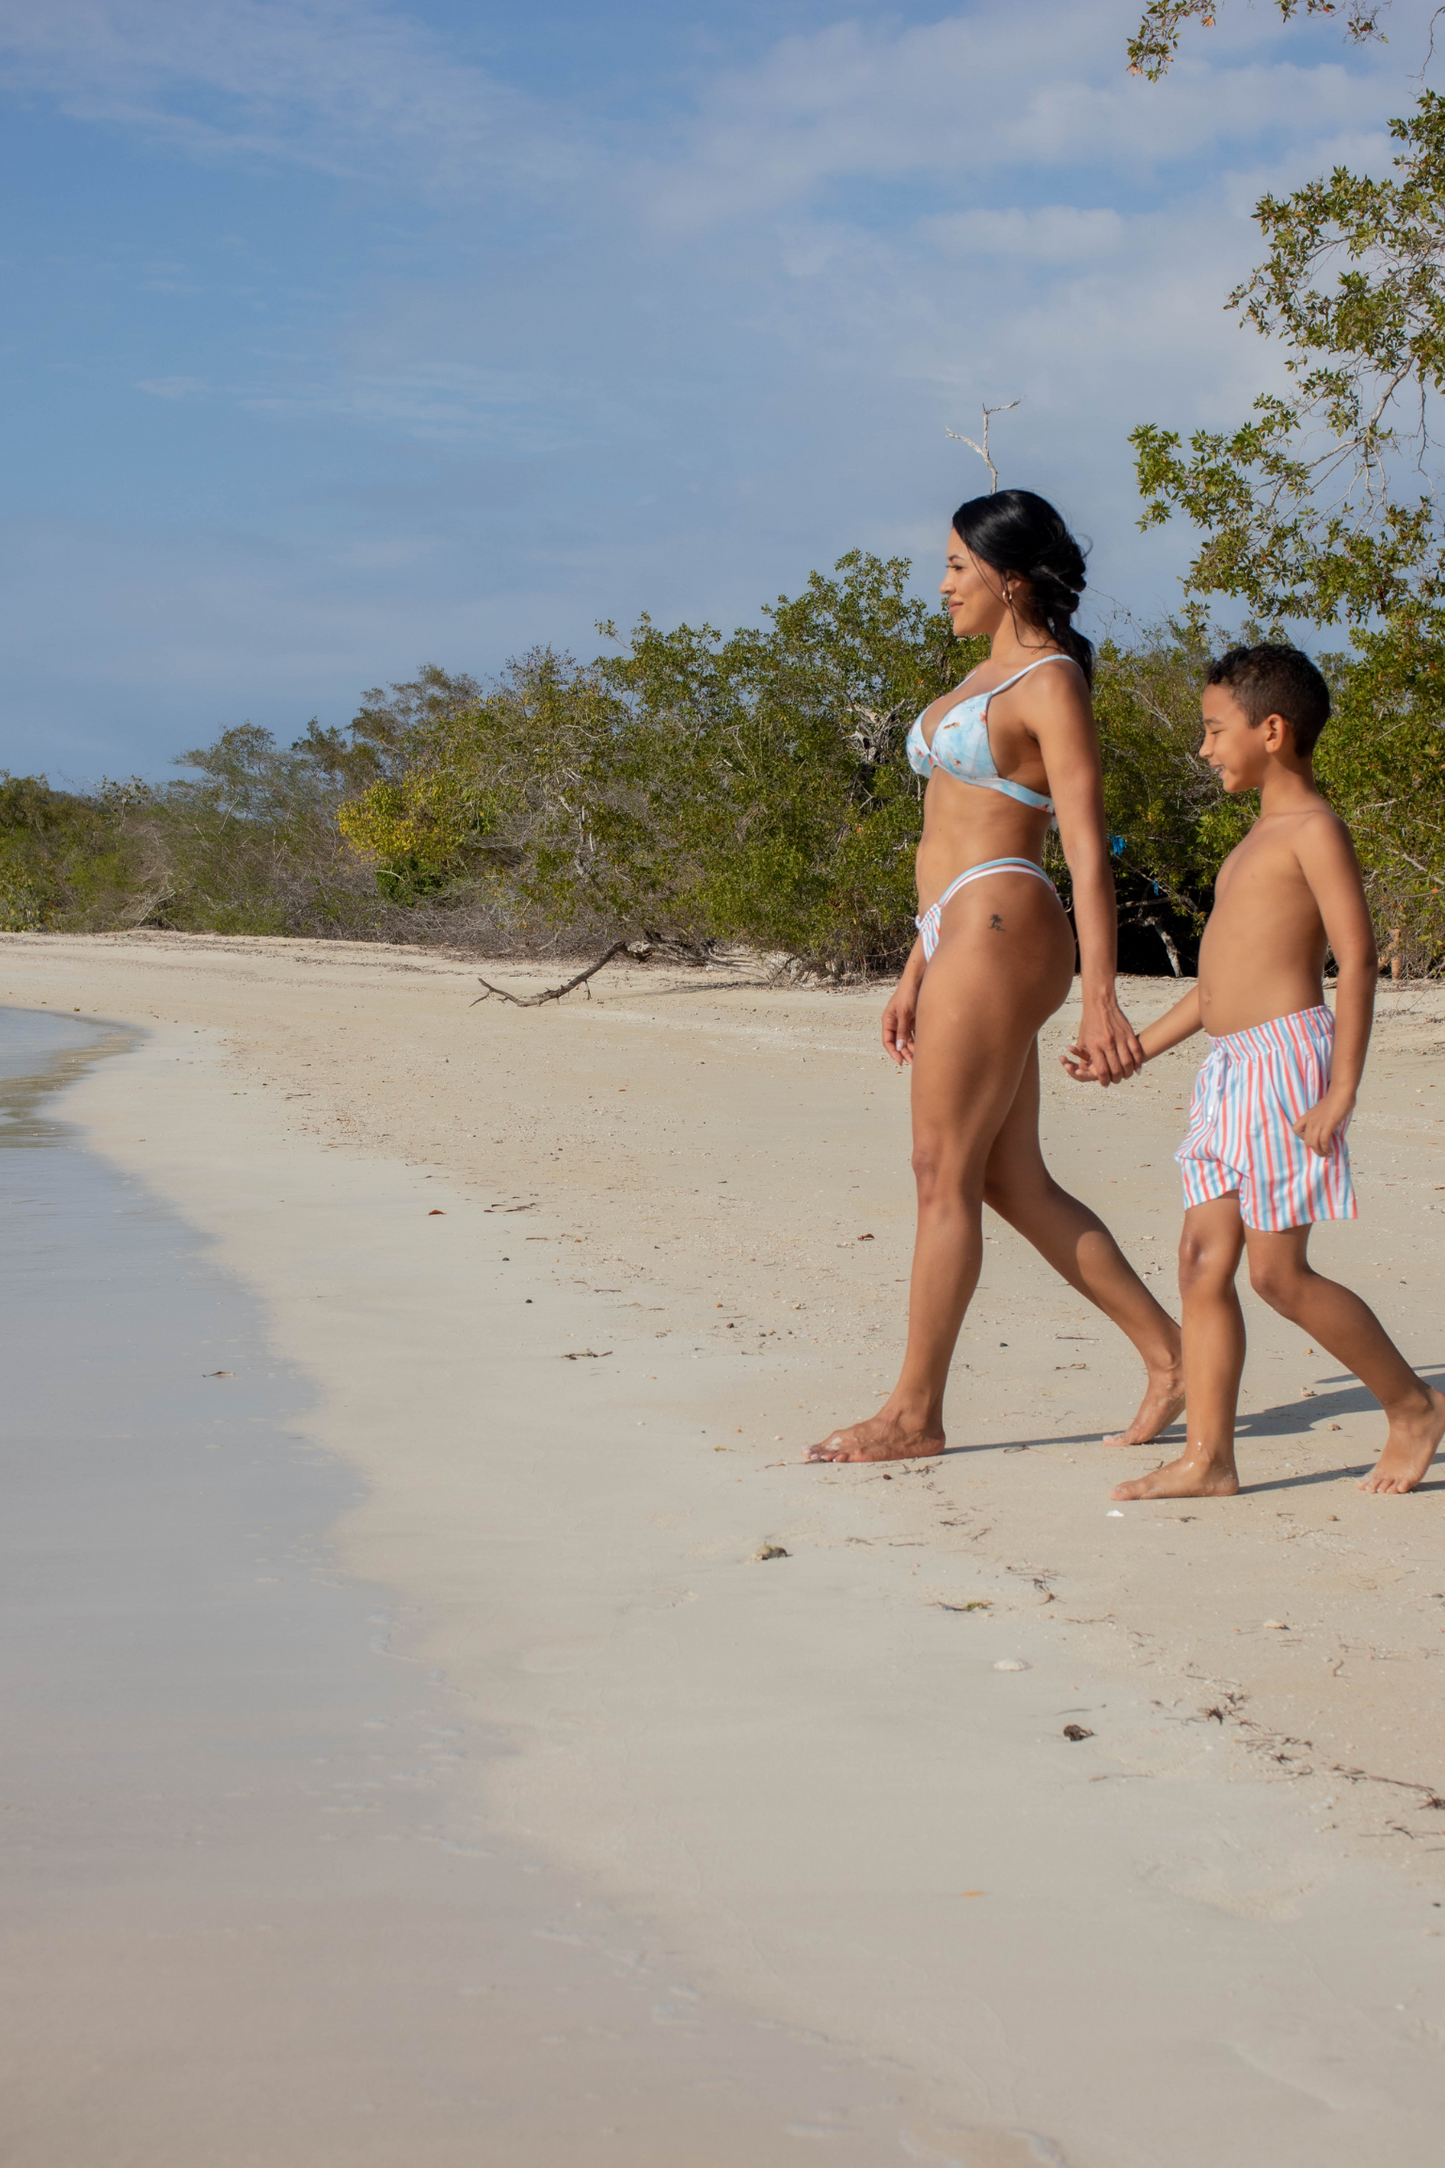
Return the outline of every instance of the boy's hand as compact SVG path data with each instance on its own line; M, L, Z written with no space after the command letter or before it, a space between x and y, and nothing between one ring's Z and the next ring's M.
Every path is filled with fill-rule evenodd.
M1352 1111L1353 1101L1328 1094L1291 1125L1296 1135L1318 1156L1328 1157L1337 1133Z
M1064 1053L1059 1056L1060 1063L1074 1081L1098 1083L1104 1081L1095 1067L1090 1054L1077 1043L1071 1043Z

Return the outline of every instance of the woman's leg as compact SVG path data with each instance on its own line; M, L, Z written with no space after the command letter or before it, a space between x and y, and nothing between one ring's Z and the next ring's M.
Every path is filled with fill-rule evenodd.
M955 1341L978 1277L982 1248L981 1218L985 1171L994 1141L1012 1106L1040 1025L1065 996L1071 972L1072 940L1055 898L1012 896L1005 911L981 914L976 888L950 907L950 927L925 974L919 998L915 1057L912 1072L913 1161L918 1197L917 1231L910 1294L908 1342L898 1384L878 1415L836 1433L809 1451L809 1460L868 1461L934 1455L944 1451L943 1395ZM1000 940L989 924L995 916L1003 920L1007 937ZM1028 876L1013 876L1015 887L1037 887Z
M1184 1403L1180 1331L1127 1262L1109 1230L1092 1210L1061 1188L1048 1172L1039 1143L1039 1062L1036 1042L1027 1058L1015 1100L997 1134L985 1169L984 1202L1029 1241L1070 1286L1101 1310L1130 1339L1144 1361L1148 1375L1144 1399L1128 1429L1105 1439L1111 1445L1147 1443L1177 1418Z

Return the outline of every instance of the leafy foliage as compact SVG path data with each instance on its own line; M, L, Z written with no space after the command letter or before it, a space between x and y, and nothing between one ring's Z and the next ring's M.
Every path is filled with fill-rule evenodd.
M286 934L322 930L368 932L379 917L336 829L335 813L347 772L350 749L338 733L322 733L314 723L290 749L278 748L271 733L249 723L224 731L212 746L182 754L177 764L194 772L156 792L131 797L123 823L134 853L140 889L134 919L192 931Z
M0 775L0 931L25 931L54 925L80 931L110 923L128 899L130 862L119 819L122 794L113 790L95 799L51 789L41 778Z
M472 703L444 704L405 737L406 772L376 782L340 810L343 833L373 857L389 894L488 888L497 920L519 931L643 932L696 947L736 938L798 954L835 973L890 961L912 941L912 853L919 825L920 788L905 760L904 741L910 718L962 674L973 657L954 642L943 616L905 593L908 564L854 553L766 611L764 627L723 635L709 626L662 630L644 617L618 652L585 666L544 648L524 657Z
M1115 873L1120 907L1121 955L1126 967L1159 969L1159 944L1192 962L1210 905L1217 867L1241 837L1251 815L1224 794L1198 756L1200 739L1199 694L1210 652L1196 629L1171 623L1131 648L1111 639L1101 644L1096 663L1095 700L1103 765L1106 820L1115 841ZM1151 929L1155 946L1128 938L1129 926Z
M1206 28L1214 27L1218 9L1217 0L1151 0L1135 36L1127 44L1130 71L1155 81L1166 72L1176 57L1186 22L1197 19ZM1347 0L1342 10L1339 0L1292 0L1274 0L1281 18L1287 22L1301 14L1343 16L1346 34L1355 42L1383 36L1378 27L1385 5L1367 6L1360 0Z
M1424 658L1388 633L1368 642L1361 658L1331 657L1335 712L1316 752L1316 768L1323 789L1351 826L1382 948L1389 946L1409 976L1438 972L1445 963L1445 738L1438 693L1426 690L1429 679L1438 686L1439 649Z
M1255 211L1268 251L1258 271L1229 297L1229 305L1283 351L1290 389L1260 395L1250 420L1231 432L1196 431L1185 449L1177 433L1150 423L1132 432L1146 528L1183 513L1202 537L1184 583L1189 636L1202 639L1212 595L1238 599L1277 637L1300 623L1347 628L1353 651L1329 659L1336 713L1316 755L1319 778L1354 831L1377 921L1410 970L1439 969L1445 953L1445 528L1434 461L1433 413L1445 382L1445 99L1425 90L1410 116L1390 123L1399 151L1393 176L1381 180L1339 168L1284 197L1264 196ZM1182 16L1154 10L1160 37L1176 35Z
M1255 213L1269 246L1265 262L1228 303L1284 348L1293 395L1262 394L1251 420L1232 433L1196 431L1184 457L1177 433L1147 424L1133 431L1147 527L1183 511L1206 535L1185 584L1196 599L1212 591L1241 597L1266 622L1292 618L1362 627L1380 624L1437 642L1445 631L1445 536L1428 474L1430 403L1445 382L1445 101L1427 91L1411 118L1390 124L1405 150L1395 164L1399 179L1376 180L1340 170L1283 198L1263 197ZM1408 426L1400 432L1401 401L1408 401ZM1322 278L1343 259L1331 284Z
M903 751L909 719L980 658L905 588L907 565L854 554L741 632L642 623L609 655L586 666L542 648L517 660L491 685L429 666L410 684L368 694L350 733L309 730L288 749L248 725L183 758L188 774L158 790L134 783L80 799L28 779L0 783L0 911L9 929L153 925L191 931L442 941L492 953L555 951L639 936L700 957L722 942L744 942L834 977L896 966L913 942L913 855L921 825L921 790ZM1124 968L1160 971L1176 956L1189 969L1219 864L1250 818L1198 761L1198 692L1208 653L1198 629L1184 623L1100 648L1095 688L1109 826L1115 838ZM1433 855L1442 745L1402 682L1386 715L1365 664L1335 657L1337 714L1319 754L1326 784L1355 824L1383 930L1403 925L1407 960L1422 969L1445 949ZM1068 897L1068 869L1051 837L1050 869Z

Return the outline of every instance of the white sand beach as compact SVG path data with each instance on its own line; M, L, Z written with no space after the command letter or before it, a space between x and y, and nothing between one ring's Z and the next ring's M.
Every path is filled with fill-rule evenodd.
M1385 1428L1368 1395L1245 1292L1250 1335L1238 1500L1110 1508L1109 1485L1161 1456L1101 1445L1139 1397L1133 1352L999 1222L953 1375L945 1459L889 1469L802 1465L806 1445L886 1392L900 1351L912 1220L906 1090L877 1049L878 991L780 988L753 971L608 970L584 997L530 1011L474 1000L477 969L524 992L561 974L393 948L143 934L0 937L0 1003L135 1025L144 1036L71 1089L63 1105L110 1161L179 1210L263 1304L277 1353L315 1383L306 1432L365 1483L339 1534L347 1570L397 1593L409 1656L441 1679L475 1751L455 1802L460 1842L493 1831L647 1923L705 1996L873 2059L904 2100L896 2152L868 2152L843 2123L815 2140L840 2158L1110 2168L1358 2168L1361 2161L1430 2157L1445 2102L1445 1467L1404 1500L1356 1490ZM1361 1220L1317 1232L1316 1258L1372 1301L1411 1360L1438 1378L1445 1363L1445 989L1386 985L1353 1142ZM1107 1096L1070 1085L1051 1058L1071 1027L1067 1008L1046 1033L1044 1141L1054 1173L1097 1207L1169 1305L1180 1204L1173 1154L1196 1056L1187 1047ZM206 2151L118 2149L105 2160L250 2162L245 2105ZM336 2160L532 2159L525 2146L457 2153L339 2149ZM1169 980L1124 986L1136 1024L1174 998ZM715 2153L672 2131L655 2162L710 2163ZM302 2137L267 2168L331 2158ZM41 2145L22 2168L91 2168Z

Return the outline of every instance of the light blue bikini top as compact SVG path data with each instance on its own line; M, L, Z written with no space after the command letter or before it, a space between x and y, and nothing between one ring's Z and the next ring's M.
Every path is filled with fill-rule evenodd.
M910 764L915 773L926 776L936 767L961 781L1000 792L1029 807L1052 813L1051 799L999 775L992 755L987 726L987 711L990 700L1045 663L1070 659L1057 651L1044 656L1008 680L983 693L961 700L944 714L936 726L931 747L923 736L921 715L911 726L906 743Z

